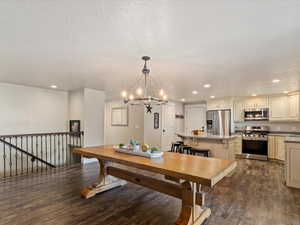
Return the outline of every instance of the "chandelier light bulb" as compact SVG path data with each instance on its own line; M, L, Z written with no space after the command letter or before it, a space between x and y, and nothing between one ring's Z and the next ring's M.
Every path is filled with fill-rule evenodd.
M163 100L167 100L167 95L164 95L163 98Z
M164 96L164 90L162 88L159 93L161 96Z
M131 93L129 96L129 100L133 100L134 98L134 97Z
M141 88L138 88L136 91L137 95L142 95L143 92Z
M126 91L122 91L121 96L124 98L128 97L127 96L127 92Z

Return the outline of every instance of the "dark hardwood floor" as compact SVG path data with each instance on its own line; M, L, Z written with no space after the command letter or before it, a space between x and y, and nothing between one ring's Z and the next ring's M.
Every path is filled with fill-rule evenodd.
M139 224L150 225L166 225L174 223L180 211L180 201L176 199L130 183L124 186L98 195L88 200L81 199L79 193L81 188L94 182L98 174L98 165L94 163L82 168L78 165L71 168L35 176L14 178L4 182L0 180L0 225L11 225L15 224L30 225L42 224L47 225L72 225L76 224L85 225L101 224L106 225L135 225ZM206 223L208 225L300 225L300 190L288 188L284 185L283 166L273 162L265 162L239 159L237 170L231 178L226 178L213 188L203 188L207 192L206 203L212 210L212 215Z

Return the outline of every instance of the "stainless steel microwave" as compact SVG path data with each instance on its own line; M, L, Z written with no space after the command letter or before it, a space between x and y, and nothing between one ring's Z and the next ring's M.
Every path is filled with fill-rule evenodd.
M244 121L265 121L269 120L269 109L267 108L258 108L254 109L252 108L250 109L244 109Z

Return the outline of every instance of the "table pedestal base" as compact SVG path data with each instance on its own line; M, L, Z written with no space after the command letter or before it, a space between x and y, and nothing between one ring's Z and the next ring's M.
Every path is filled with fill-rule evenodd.
M196 204L195 198L193 196L193 201L192 205L188 200L192 197L190 196L191 192L195 197L196 190L201 188L197 185L194 183L191 184L190 182L185 182L183 183L182 184L182 190L183 188L182 195L182 206L179 218L177 220L174 225L201 225L205 220L209 218L211 214L211 210L208 208L202 207ZM203 198L203 202L202 206L204 203L204 196Z
M200 185L192 182L185 181L181 183L177 184L172 183L157 179L152 177L146 176L126 170L109 166L108 167L108 163L102 160L99 160L100 168L100 174L97 184L84 188L81 192L81 196L86 199L90 198L94 196L98 193L123 185L127 183L125 180L157 191L166 194L173 196L182 200L182 205L181 212L179 216L174 225L199 225L203 223L211 214L211 209L203 207L204 205L204 193L200 192Z
M81 190L81 196L86 199L90 198L94 196L99 193L127 184L127 182L123 180L118 179L114 177L107 175L107 167L108 163L103 161L103 160L98 159L100 167L100 172L99 177L97 183L93 184L93 185L86 187Z

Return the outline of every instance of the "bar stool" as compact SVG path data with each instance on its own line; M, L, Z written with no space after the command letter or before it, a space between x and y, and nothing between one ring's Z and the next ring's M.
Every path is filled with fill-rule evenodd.
M180 150L181 144L179 143L172 143L171 150L171 152L180 152Z
M182 145L185 143L182 141L178 141L175 143L178 143Z
M210 150L208 149L196 149L192 148L191 151L192 151L192 155L200 154L204 156L205 157L209 157L209 154Z
M181 148L181 152L184 154L191 154L192 148L192 147L184 145L182 145Z

